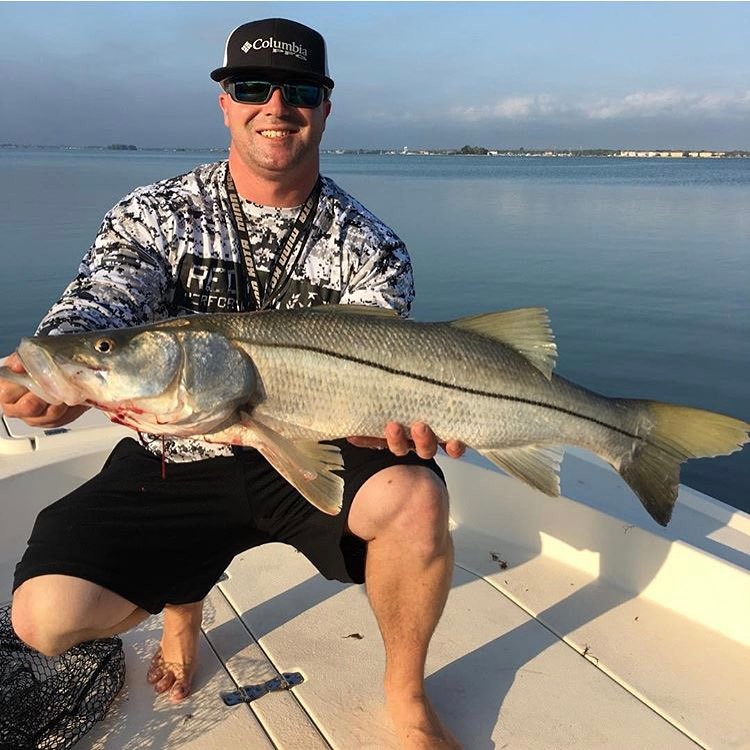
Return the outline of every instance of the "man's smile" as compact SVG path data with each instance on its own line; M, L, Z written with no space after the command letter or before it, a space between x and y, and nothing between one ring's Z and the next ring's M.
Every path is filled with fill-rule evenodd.
M268 129L259 131L261 136L271 139L278 139L287 137L291 135L297 131L291 130Z

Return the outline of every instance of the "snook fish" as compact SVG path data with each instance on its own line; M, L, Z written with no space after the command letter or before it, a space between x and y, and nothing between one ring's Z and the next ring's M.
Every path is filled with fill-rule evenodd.
M386 421L427 422L441 440L459 439L512 475L550 495L560 494L558 473L564 445L576 445L600 455L618 471L659 525L669 523L678 489L680 464L687 459L732 453L750 440L750 423L705 411L653 401L604 397L553 374L556 350L545 309L533 308L486 314L443 323L408 322L383 309L344 305L257 313L192 315L133 328L23 339L17 351L29 375L19 376L2 367L0 376L19 381L50 403L89 404L107 412L112 420L142 431L254 447L317 508L332 515L341 509L343 482L335 472L343 466L339 449L318 441L354 435L382 436Z

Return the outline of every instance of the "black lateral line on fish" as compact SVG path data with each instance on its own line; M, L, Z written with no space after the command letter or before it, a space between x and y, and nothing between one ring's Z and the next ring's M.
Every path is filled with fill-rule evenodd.
M554 410L601 426L633 439L648 442L646 438L592 417L559 406L520 397L484 391L463 386L449 384L420 374L403 371L379 363L302 344L276 344L268 342L263 342L263 346L271 348L280 348L307 351L375 368L388 373L410 378L433 385L459 391L464 393L519 403Z

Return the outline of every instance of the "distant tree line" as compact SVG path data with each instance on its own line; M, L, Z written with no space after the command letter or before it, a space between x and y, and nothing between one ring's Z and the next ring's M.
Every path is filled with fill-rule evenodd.
M458 151L459 154L466 155L487 155L490 151L485 147L465 145Z

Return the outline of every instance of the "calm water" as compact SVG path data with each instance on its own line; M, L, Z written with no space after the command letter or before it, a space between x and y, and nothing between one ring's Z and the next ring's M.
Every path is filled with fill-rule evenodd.
M558 373L605 394L682 402L750 419L750 160L561 159L339 155L323 158L323 170L393 227L410 246L418 290L413 316L422 319L444 319L495 309L540 305L549 308L560 352ZM208 154L167 154L0 150L0 306L0 355L12 351L21 335L27 335L74 272L107 209L131 188L184 171L218 157ZM693 461L683 468L682 482L750 512L750 449L742 453L709 461Z

